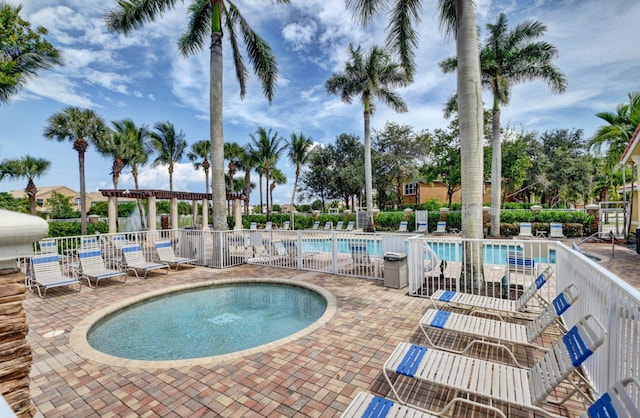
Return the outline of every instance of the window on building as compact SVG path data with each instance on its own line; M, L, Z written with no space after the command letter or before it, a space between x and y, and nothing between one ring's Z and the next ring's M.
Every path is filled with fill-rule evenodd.
M36 199L36 202L37 206L43 206L44 204L44 200L42 199Z
M417 184L415 183L404 184L404 195L416 195L417 193Z
M80 198L76 198L75 200L75 204L76 206L80 206L81 204L81 200Z

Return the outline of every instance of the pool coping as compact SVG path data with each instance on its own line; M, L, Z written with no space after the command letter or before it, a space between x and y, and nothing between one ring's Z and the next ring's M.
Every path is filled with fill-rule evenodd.
M265 352L299 339L328 323L337 311L337 299L333 294L323 287L297 280L257 277L252 278L239 278L210 280L205 282L181 285L149 292L126 299L94 312L82 320L71 330L69 338L69 345L76 354L88 361L93 361L112 366L130 368L149 369L187 367L199 365L212 365L234 360L249 355ZM230 284L237 283L273 283L300 287L316 292L325 298L327 306L322 316L312 324L288 336L262 345L231 353L190 359L156 361L127 359L110 355L95 349L88 344L87 335L92 326L106 316L119 310L151 298L171 293L205 287Z

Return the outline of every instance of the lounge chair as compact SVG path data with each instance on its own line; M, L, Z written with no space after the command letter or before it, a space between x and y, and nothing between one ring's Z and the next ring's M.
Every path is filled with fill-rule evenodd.
M327 221L324 226L324 230L326 231L328 230L332 230L333 228L333 223L331 221Z
M417 227L417 232L426 234L428 231L428 227L426 222L418 222Z
M125 283L127 276L125 272L109 269L105 265L100 248L89 248L87 249L82 249L78 251L79 265L79 275L87 280L87 284L92 288L97 288L100 280L114 278L118 278L118 281ZM91 283L91 279L95 279L96 285L94 287Z
M517 366L521 366L512 350L520 346L525 347L531 347L543 351L548 351L545 347L535 343L548 327L557 322L562 314L576 301L580 294L575 285L571 284L561 293L529 324L514 323L485 318L477 316L433 309L428 309L421 319L419 324L430 346L444 350L463 354L476 345L486 345L503 347ZM459 350L437 344L430 336L429 332L436 333L446 332L473 338L464 348Z
M123 259L123 270L132 270L137 277L139 277L138 270L144 272L143 278L146 278L148 272L157 269L166 269L166 274L168 274L170 268L168 264L163 262L161 263L147 262L139 244L130 244L122 247Z
M564 240L566 237L563 232L563 224L561 223L557 223L551 222L550 225L550 229L549 238Z
M338 221L336 225L336 230L343 230L344 226L344 222L342 221Z
M636 418L640 417L640 409L636 406L628 387L631 389L631 393L640 393L640 383L634 378L624 378L617 382L581 414L579 418L598 418L631 417ZM359 392L351 403L341 416L343 418L371 418L375 417L398 418L431 418L436 417L416 406L401 405L391 400L363 392ZM439 414L447 412L443 410Z
M368 248L366 243L350 243L350 247L352 258L353 263L355 267L373 268L377 266L381 263L383 259L373 256L369 254Z
M315 221L313 224L312 229L314 230L318 230L320 225L320 221Z
M533 258L525 257L524 252L514 251L507 251L507 271L525 274L535 274L535 261Z
M290 228L290 221L285 221L283 224L282 229L285 230L289 230Z
M519 235L518 233L518 238L522 239L526 239L533 238L532 230L532 226L530 222L521 222L519 226L520 228Z
M406 221L401 221L398 230L398 232L407 232L408 230L408 222Z
M298 250L297 240L289 240L281 241L286 251L288 259L293 260L297 260L298 256L299 248ZM301 251L302 262L318 254L318 251Z
M81 289L81 285L77 277L71 277L64 275L60 263L60 258L58 254L42 254L31 257L31 271L29 283L29 288L36 287L41 298L44 298L48 289L61 286L70 286L79 292ZM41 289L45 291L43 293Z
M547 267L521 295L518 299L513 300L445 290L439 289L431 295L430 299L434 307L438 308L438 304L443 304L447 306L473 311L479 311L492 314L501 319L503 315L518 315L526 312L528 302L535 296L544 307L547 303L538 295L538 290L547 282L553 273L553 268Z
M265 230L272 230L272 225L273 225L271 221L267 222L266 222L265 226Z
M351 231L355 228L354 227L355 222L353 221L349 221L347 224L346 231Z
M588 315L583 318L550 348L548 352L532 367L528 369L512 366L408 343L400 343L383 366L383 374L396 398L404 403L395 386L403 379L397 379L394 385L390 378L391 374L406 376L425 383L464 393L466 397L458 396L450 401L443 409L449 408L458 403L464 403L489 410L502 417L507 417L493 402L500 402L548 416L553 415L541 407L546 403L559 405L565 403L574 393L580 393L584 399L592 399L587 393L593 389L582 373L574 373L579 367L604 341L607 333L605 328L593 315ZM574 387L561 399L549 398L550 393L565 381Z
M43 254L58 254L58 247L57 240L45 239L47 240L43 240L39 241L40 253Z
M257 223L255 222L251 222L250 225L250 230L256 230L257 228Z
M443 235L447 233L446 228L446 221L438 221L436 230L434 232L435 235Z
M193 263L197 261L197 259L193 258L180 257L176 256L170 241L166 240L164 241L156 241L155 246L157 254L157 258L155 261L171 265L175 265L176 272L181 264L185 264Z
M80 242L80 249L91 249L100 248L100 243L97 236L82 236Z

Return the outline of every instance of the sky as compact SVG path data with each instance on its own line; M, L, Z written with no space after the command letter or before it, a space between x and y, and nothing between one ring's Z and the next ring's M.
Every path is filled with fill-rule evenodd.
M101 16L116 6L117 0L7 0L23 6L21 17L50 31L47 38L61 53L65 64L42 73L0 110L0 160L30 155L51 161L49 173L35 180L37 186L65 185L79 191L78 157L71 142L49 141L42 136L48 118L68 106L91 108L108 123L128 118L151 127L157 122L169 121L185 134L188 144L209 138L209 48L184 59L177 49L176 42L187 26L189 1L176 3L176 8L127 36L108 32ZM263 95L261 87L251 71L246 97L241 101L227 37L223 38L224 80L223 122L225 142L248 143L258 127L271 128L286 140L293 133L303 133L319 144L331 144L342 132L364 137L362 107L356 99L352 105L343 103L338 95L328 95L323 85L333 72L343 71L349 43L368 49L374 45L385 45L386 16L382 15L366 28L357 25L343 0L292 0L289 6L265 0L235 0L235 4L254 30L269 42L277 58L279 73L271 106ZM601 124L595 113L614 110L618 104L628 102L628 93L639 90L640 52L636 18L640 15L640 0L476 0L477 20L484 38L486 23L494 23L501 12L506 14L510 28L528 19L538 20L549 28L542 39L558 47L559 57L555 63L569 78L566 93L554 95L541 80L514 86L510 105L502 108L502 125L538 132L555 129L582 129L589 139ZM407 103L409 112L400 114L379 103L371 123L373 129L382 129L387 121L412 125L415 131L445 127L449 123L442 114L443 103L455 92L455 74L443 74L437 65L442 59L455 55L455 44L439 32L435 0L423 0L414 84L397 90ZM112 188L111 162L90 147L86 155L86 192ZM203 170L196 171L186 157L174 168L174 190L204 192L205 184ZM167 166L145 167L140 170L140 189L169 189ZM283 156L277 165L287 176L287 184L275 187L273 203L290 203L295 173L292 164ZM0 180L0 191L21 190L26 186L26 180ZM119 188L133 188L133 180L128 167L120 178ZM251 195L251 204L259 203L258 190ZM490 92L484 91L484 103L491 103Z

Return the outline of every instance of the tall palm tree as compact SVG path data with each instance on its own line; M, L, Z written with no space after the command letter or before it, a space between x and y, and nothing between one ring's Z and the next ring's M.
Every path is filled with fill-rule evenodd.
M229 142L224 144L224 153L225 159L229 160L228 166L229 186L229 190L231 194L235 193L234 180L235 174L237 170L239 165L241 165L241 160L244 153L244 148L236 142Z
M186 57L201 50L210 38L210 88L209 92L211 153L213 200L213 229L218 230L228 230L226 215L226 195L224 180L223 125L222 121L223 91L222 87L223 65L222 41L224 28L229 37L237 78L239 82L241 99L245 97L248 72L238 45L238 30L245 45L245 50L255 74L260 80L264 94L271 104L274 93L274 87L278 74L276 60L271 48L266 41L253 31L236 6L231 0L192 0L189 10L190 19L187 30L178 40L178 47L182 55ZM117 8L104 15L109 29L126 34L152 20L177 4L174 0L119 0ZM275 0L279 4L288 4L290 0Z
M85 171L85 154L90 142L96 143L105 140L109 134L109 130L102 118L97 115L93 110L70 106L55 114L49 117L44 132L45 138L57 140L59 142L67 140L73 142L73 148L78 154L78 159L80 179L81 232L84 236L87 232L86 225L87 221L86 200Z
M244 193L245 197L244 206L245 215L249 215L250 197L251 189L255 187L255 185L251 183L251 170L256 169L259 164L259 160L256 154L252 152L248 145L244 147L244 151L240 160L241 164L240 167L244 172Z
M168 121L164 122L159 122L154 125L154 132L151 133L151 144L158 153L158 155L151 165L156 166L162 164L168 166L169 178L169 189L173 192L173 175L175 163L179 162L183 156L187 146L187 142L184 138L185 134L181 131L176 133L173 123Z
M30 27L30 23L22 19L19 15L22 9L22 5L14 6L4 1L0 1L0 21L2 21L0 41L0 75L0 104L7 104L11 96L19 92L28 80L37 75L43 70L49 69L61 62L59 51L42 37L48 33L47 29L41 26L37 27L35 31Z
M209 172L210 164L208 160L208 156L210 155L211 141L207 140L201 140L192 144L190 150L187 154L187 158L192 162L195 170L202 168L204 172L205 176L205 192L208 196L209 190Z
M252 152L255 152L259 161L259 166L265 178L265 186L267 209L267 220L270 219L269 179L271 168L275 166L286 146L282 144L283 139L279 137L277 132L272 133L272 128L267 131L264 127L259 127L256 132L257 137L250 133ZM261 173L257 168L259 176ZM262 204L262 196L261 198L261 206ZM260 187L263 187L261 182Z
M590 142L590 146L602 149L606 148L605 157L607 163L611 166L619 163L623 152L631 139L636 129L640 123L640 92L637 91L628 93L629 102L618 104L616 108L616 112L600 112L595 115L607 124L599 127Z
M407 106L404 101L392 88L407 85L407 77L400 65L392 62L388 53L382 48L375 46L367 53L363 53L362 49L359 45L356 49L350 43L349 48L349 59L346 64L343 72L334 73L325 83L325 88L329 94L341 94L341 99L351 105L354 96L359 96L364 106L365 190L365 196L367 211L367 219L365 230L374 231L373 215L371 145L370 118L375 109L374 100L378 99L388 105L397 112L407 112Z
M311 138L307 137L301 132L300 134L292 133L290 139L287 144L288 148L288 156L291 163L296 167L294 184L291 198L290 219L290 224L293 229L294 223L294 207L295 197L302 167L309 161L311 151L313 143Z
M481 82L475 10L472 0L438 0L437 9L439 13L440 29L448 36L454 37L456 41L456 55L458 59L457 86L461 145L462 177L462 231L465 237L479 239L483 238L482 218L483 153L483 114L481 92ZM392 53L398 56L409 80L411 80L415 70L414 57L418 39L416 28L421 19L421 1L394 0L389 10L386 0L346 0L347 6L352 9L362 23L367 24L380 11L388 14L389 18L387 41ZM474 268L465 268L465 275L468 271L472 276L464 276L463 281L465 285L469 285L474 281L479 287L483 284L482 267L468 257L464 263Z
M24 191L28 196L30 212L32 215L36 215L36 200L37 188L33 180L44 176L48 171L52 162L42 158L37 158L27 154L23 158L4 160L0 165L0 179L6 176L14 178L25 178L29 181Z
M287 180L286 176L281 170L276 167L272 167L270 171L270 175L271 183L269 186L270 194L269 192L270 198L270 204L273 209L273 192L276 186L279 185L286 184Z
M567 78L553 62L558 56L558 49L545 41L537 41L548 29L540 21L531 20L523 22L508 31L506 14L501 13L498 17L496 23L486 25L488 34L484 44L480 51L480 62L483 87L491 91L493 96L492 117L492 158L491 197L491 236L499 236L500 232L501 185L502 175L501 164L502 160L500 130L501 124L500 118L501 112L500 106L509 104L513 85L535 80L543 80L555 94L565 92L567 85ZM457 67L457 57L450 57L439 63L444 72L454 72Z

